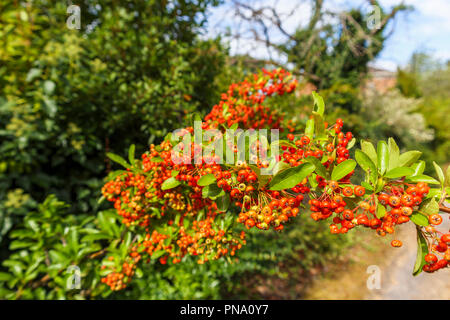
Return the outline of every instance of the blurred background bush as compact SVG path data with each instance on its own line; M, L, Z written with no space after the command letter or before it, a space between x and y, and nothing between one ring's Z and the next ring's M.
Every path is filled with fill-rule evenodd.
M100 285L100 259L106 250L120 250L120 244L114 243L125 231L107 204L98 202L103 179L113 165L105 156L106 151L123 155L133 142L141 154L150 144L160 142L166 134L185 124L188 115L195 111L204 114L209 111L229 84L263 67L269 68L282 66L291 71L301 82L298 93L271 103L286 114L286 119L303 124L312 102L309 92L317 89L325 98L330 123L339 117L346 119L346 127L360 137L376 140L394 136L403 148L414 148L424 151L425 160L443 163L449 159L450 141L450 64L436 60L426 53L416 52L408 63L396 72L385 72L369 66L382 50L390 33L386 29L398 16L414 9L401 4L381 11L381 26L371 30L366 22L371 15L361 7L351 7L331 12L321 0L309 1L311 11L306 23L299 24L291 34L284 29L276 9L261 3L207 0L176 0L79 1L82 25L80 30L69 30L66 25L68 3L64 1L4 1L0 6L0 256L0 298L125 298L129 299L248 298L299 298L311 275L319 272L329 261L337 259L343 249L353 244L356 236L336 237L330 235L326 225L313 222L306 213L281 233L253 233L248 244L239 255L239 262L222 260L200 265L189 259L178 265L164 266L152 262L139 268L135 281L124 291L113 294ZM230 39L242 37L230 22L222 32L210 33L211 17L208 13L212 8L224 8L250 27L253 41L261 41L274 56L260 58L250 53L230 54ZM82 277L81 289L67 290L70 264L79 266ZM276 29L284 38L269 38L266 29Z

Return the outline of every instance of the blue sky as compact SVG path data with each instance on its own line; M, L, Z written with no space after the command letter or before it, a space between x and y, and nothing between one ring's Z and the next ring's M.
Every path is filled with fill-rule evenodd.
M423 51L443 61L450 59L450 0L404 0L403 3L414 6L415 10L398 16L394 25L395 31L385 44L385 48L374 64L379 67L390 70L395 70L397 66L405 66L414 51ZM286 14L283 19L286 29L292 31L298 25L308 21L310 9L309 1L301 0L247 0L246 2L275 5L279 11ZM225 4L211 11L208 34L213 35L223 31L226 27L237 28L230 5L230 1L228 0ZM230 44L231 53L243 53L250 52L257 57L268 57L268 52L264 47L249 40L239 41L232 40ZM344 8L362 6L367 8L367 0L325 0L326 6L334 11ZM400 0L379 0L380 3L386 10L401 2ZM287 16L294 6L298 6L295 15ZM273 30L271 34L274 39L282 36Z

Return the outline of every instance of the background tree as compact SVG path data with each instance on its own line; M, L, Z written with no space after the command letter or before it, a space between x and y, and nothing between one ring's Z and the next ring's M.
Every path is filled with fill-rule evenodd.
M123 152L132 141L138 141L137 148L144 151L150 142L158 141L167 133L178 127L189 112L206 110L217 100L219 87L215 77L221 72L224 61L224 52L218 40L202 40L198 36L204 26L206 8L220 3L215 0L187 1L81 1L81 30L69 30L66 25L68 3L64 2L32 1L3 1L0 16L0 169L1 173L0 202L22 202L33 207L33 200L43 201L48 193L53 193L66 202L73 203L72 210L86 212L96 209L102 177L111 165L104 155L107 151ZM0 222L3 236L22 212L13 206L1 213Z

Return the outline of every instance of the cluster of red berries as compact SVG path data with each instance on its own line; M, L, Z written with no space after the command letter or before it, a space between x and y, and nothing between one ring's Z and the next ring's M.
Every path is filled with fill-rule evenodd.
M249 229L255 227L262 230L274 229L281 232L285 223L298 215L308 201L312 219L321 220L332 217L331 233L345 233L359 225L373 229L381 236L393 233L396 225L407 222L430 190L424 182L411 185L398 181L386 184L381 193L366 194L366 189L360 185L353 185L350 181L353 171L337 181L331 181L316 173L292 187L277 191L270 188L271 178L262 178L258 171L269 168L268 148L258 139L250 145L249 165L246 161L239 161L234 165L221 165L217 155L202 156L205 145L191 143L190 148L183 144L176 146L171 136L158 145L151 145L149 150L125 172L118 175L105 184L102 190L104 197L113 203L123 223L142 235L131 246L129 255L120 267L113 267L102 281L114 290L123 289L133 274L138 262L157 258L161 264L178 263L187 255L195 256L199 264L226 256L233 256L246 243L244 231L238 232L232 225L237 221ZM224 126L237 125L242 128L280 128L282 117L263 104L267 97L292 92L298 83L284 70L264 71L240 83L231 85L220 101L205 118L201 125L202 130L215 129L223 134ZM343 133L343 120L338 118L333 125L324 124L325 137L314 139L309 135L293 135L293 125L289 124L287 138L281 145L282 153L274 159L278 162L280 170L292 169L313 160L319 161L327 171L350 158L349 148L353 137L351 132ZM434 271L442 267L449 257L448 234L442 235L428 227L427 232L434 241L424 271ZM175 133L175 138L191 139L194 128L188 127ZM231 209L222 212L214 200L218 198L228 200L232 205ZM437 225L442 216L431 215L430 224ZM385 207L384 216L377 216L377 209L380 205ZM392 246L401 246L400 240L393 240ZM240 212L228 220L236 209ZM238 150L232 145L235 156ZM207 178L209 183L201 183ZM439 261L438 255L443 255Z
M118 214L123 217L122 222L128 226L142 228L144 235L142 242L132 244L142 250L131 253L141 258L144 254L150 257L156 254L163 265L168 262L177 263L187 254L197 256L199 264L226 255L234 256L236 251L245 244L245 233L236 233L230 228L224 229L220 227L220 220L226 215L218 211L215 202L203 195L204 187L197 184L204 175L213 174L219 188L239 198L235 193L252 193L256 188L257 176L249 170L244 179L242 174L237 176L237 189L231 177L235 172L218 165L215 156L209 158L201 157L202 145L191 144L191 150L185 155L184 150L179 150L179 157L174 157L173 144L170 140L165 140L159 146L151 145L149 152L142 154L142 161L136 161L132 167L105 184L101 191L106 199L113 202ZM226 93L222 95L222 99L205 118L201 128L205 130L218 128L222 124L229 126L237 124L242 128L278 128L282 118L276 112L263 105L265 98L293 91L297 84L290 74L281 69L270 72L266 71L240 83L231 85ZM115 290L125 287L128 278L133 273L114 270L101 280ZM177 180L179 185L173 188L163 188L164 182L171 178ZM194 127L189 127L177 132L178 138L194 132ZM156 229L154 219L165 219L166 223ZM252 147L259 149L257 144Z
M109 272L105 277L101 279L101 282L109 286L112 291L118 291L126 288L127 284L131 281L136 269L137 265L141 258L141 255L136 251L136 247L133 247L126 261L122 263L120 270L113 268L113 271ZM107 268L106 264L101 266L102 270ZM110 261L114 260L113 256L108 258L109 262Z
M255 74L252 79L247 79L240 83L232 84L226 93L222 94L221 100L219 104L214 106L209 114L205 117L205 121L213 127L217 127L217 124L224 124L230 127L235 124L238 124L240 128L279 128L283 118L275 111L263 105L265 98L286 93L290 93L297 87L297 80L293 79L291 74L281 69L270 71L263 69L263 74Z
M434 272L438 270L446 267L450 265L450 233L442 233L434 227L442 223L442 218L439 214L429 215L429 221L430 225L425 228L425 231L428 236L429 242L429 253L425 257L426 264L423 267L423 271L430 273Z

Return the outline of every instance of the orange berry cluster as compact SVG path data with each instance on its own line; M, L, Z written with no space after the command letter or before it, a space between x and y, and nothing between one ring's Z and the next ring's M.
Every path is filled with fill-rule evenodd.
M205 118L205 122L216 128L218 124L224 124L230 127L235 124L238 124L240 128L279 128L282 120L275 110L263 105L265 98L286 93L290 93L297 87L297 80L293 79L291 74L286 71L281 69L270 72L262 68L263 76L255 74L252 79L247 79L240 83L232 84L226 93L222 94L220 103L214 106L209 114Z
M151 145L149 150L126 171L117 175L104 185L102 192L105 198L113 203L124 224L139 235L131 246L129 255L120 267L113 267L102 281L115 290L123 289L133 274L137 263L141 260L149 262L157 259L161 264L178 263L187 255L194 256L199 264L226 256L233 256L246 243L244 231L238 232L234 226L235 222L241 223L248 229L255 227L262 230L272 229L281 231L290 219L297 216L307 203L313 220L333 219L329 229L332 234L345 233L358 225L373 229L380 235L392 234L396 225L408 222L430 190L427 184L420 182L414 185L399 180L386 183L381 192L368 192L364 186L351 184L352 171L336 181L329 180L329 172L319 174L317 170L295 185L279 190L269 187L274 176L262 177L260 170L272 168L269 159L274 160L280 170L295 170L309 162L321 164L328 172L350 158L350 149L355 140L351 132L343 133L343 119L337 119L333 126L323 122L323 135L317 140L310 134L294 135L291 123L287 127L286 140L280 140L281 154L270 158L268 147L259 139L250 143L249 150L253 153L245 160L239 160L233 165L222 165L219 156L213 153L203 157L204 142L198 144L192 137L195 128L188 127L178 131L158 145ZM201 124L203 130L214 129L218 131L217 136L223 135L226 126L237 125L242 128L280 128L282 117L264 104L266 98L292 92L297 83L288 72L281 70L270 72L264 70L260 74L231 86ZM424 270L431 272L448 265L448 234L443 235L430 226L426 233L433 243ZM438 214L430 216L430 223L437 226L443 218ZM218 198L231 204L231 208L220 209ZM394 240L391 244L395 247L402 246L401 240ZM237 147L226 142L236 157ZM190 145L178 144L178 139L191 141ZM385 209L381 217L378 211L381 205Z
M120 270L117 270L117 268L112 268L113 271L109 272L106 276L101 279L101 282L109 286L112 291L118 291L126 288L127 284L131 281L136 269L137 265L141 258L141 255L136 251L136 247L133 247L126 261L122 263ZM108 258L109 262L110 261L114 260L113 256ZM101 269L106 269L107 267L106 265L102 265Z
M450 265L450 233L442 233L434 227L442 223L442 218L439 214L429 215L429 221L430 225L425 228L425 230L428 235L428 239L430 240L429 247L429 253L425 257L426 264L423 267L423 271L430 273L434 272L438 270L446 267Z
M143 154L140 161L135 161L134 165L105 184L102 190L104 197L113 203L124 224L144 233L143 240L134 244L140 250L131 253L140 259L147 255L146 261L150 261L150 257L157 255L161 264L178 263L187 254L198 257L198 264L227 255L233 256L245 243L245 232L237 233L230 228L222 228L219 223L226 218L226 214L218 211L216 203L203 195L204 186L198 186L198 181L207 174L214 174L218 187L228 193L233 191L231 179L232 170L226 170L223 166L217 165L217 157L201 157L202 145L192 143L188 155L184 155L184 149L175 155L173 142L168 139L156 146L151 144L150 151ZM222 99L205 118L201 126L203 130L216 129L222 124L229 126L237 124L242 128L278 128L282 119L276 112L263 105L265 98L293 91L297 83L285 70L265 71L261 74L237 84L232 84L227 92L222 95ZM113 269L102 281L115 290L124 288L132 272L124 273ZM188 127L177 132L178 139L194 132L194 127ZM164 188L164 182L171 178L177 180L177 186L170 188ZM249 176L247 190L251 192L250 183L257 181L254 174ZM154 223L162 219L165 223Z

